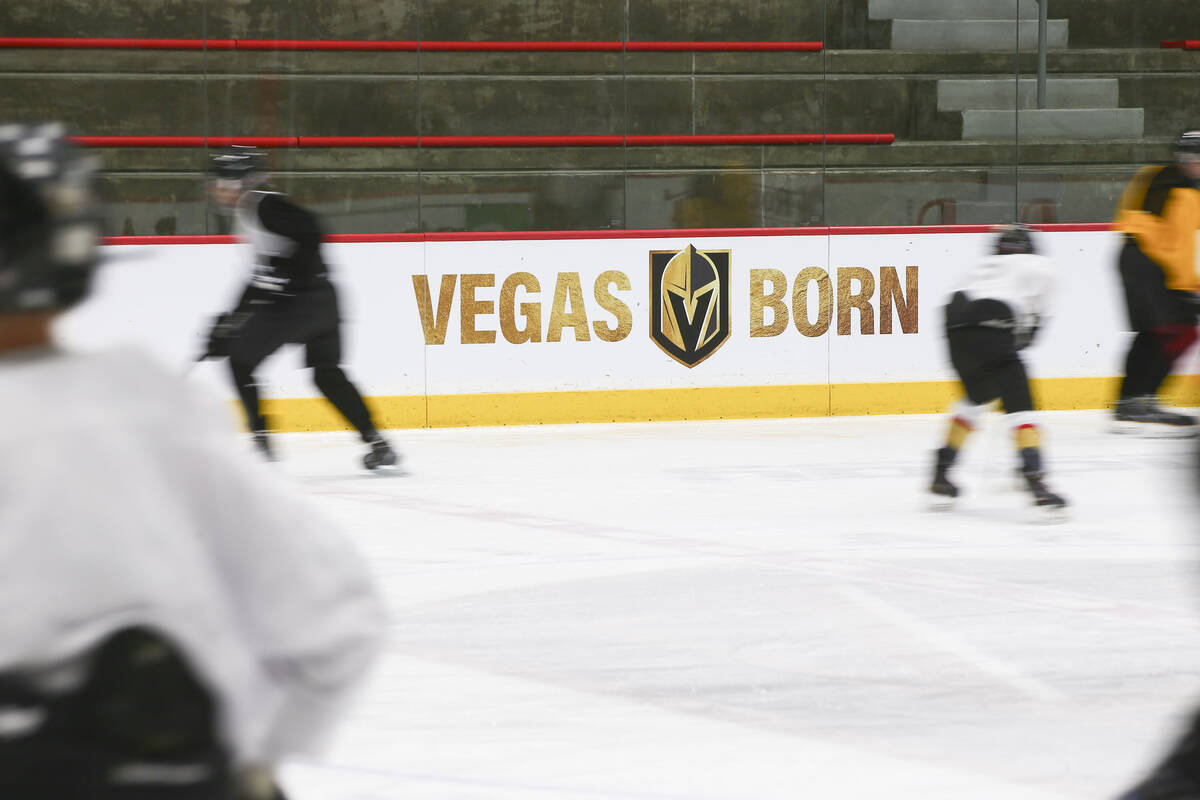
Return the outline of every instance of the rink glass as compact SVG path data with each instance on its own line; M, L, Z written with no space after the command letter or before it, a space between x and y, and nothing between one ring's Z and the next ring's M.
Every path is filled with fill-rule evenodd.
M20 118L59 117L80 134L146 136L612 136L608 146L276 148L269 159L279 186L322 214L331 233L964 224L1106 222L1125 182L1139 165L1168 158L1171 138L1196 122L1198 52L1159 47L1162 40L1187 38L1188 0L1136 3L1114 0L1047 0L1046 109L1038 109L1037 0L845 0L745 3L672 0L514 0L484 4L466 0L319 0L301 9L291 1L164 0L136 20L101 5L92 15L73 14L74 0L46 0L32 9L0 8L0 26L8 35L206 39L587 42L708 41L823 42L819 52L624 51L538 52L0 49L11 112ZM203 148L101 148L110 234L223 234L230 226L205 197ZM894 144L778 144L622 146L625 135L889 133ZM948 19L952 15L993 18L969 23ZM940 20L893 20L925 13Z

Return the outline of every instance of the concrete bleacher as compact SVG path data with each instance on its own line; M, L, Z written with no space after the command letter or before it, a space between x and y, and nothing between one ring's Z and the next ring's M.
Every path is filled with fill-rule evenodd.
M1001 5L1024 17L1035 4L837 0L828 4L697 2L654 0L609 0L498 3L319 0L312 13L296 14L289 2L209 2L207 19L195 4L163 0L137 19L112 8L81 17L73 0L47 0L18 14L13 6L0 7L0 29L8 35L56 35L347 39L752 40L826 40L825 52L359 52L0 49L0 80L9 114L21 119L61 118L77 133L93 135L456 135L859 132L894 133L892 146L781 146L427 149L282 149L271 152L280 183L327 214L334 231L360 232L509 227L574 228L840 224L993 221L1017 209L1038 221L1106 220L1124 181L1142 163L1166 158L1171 137L1196 123L1192 111L1200 55L1157 45L1177 30L1143 20L1128 37L1154 46L1099 46L1115 34L1070 0L1054 0L1050 13L1066 22L1067 45L1049 51L1048 109L1033 109L1035 55L1032 50L895 49L882 27L902 12L915 22L944 22L945 5L976 16ZM204 201L202 149L106 148L104 182L114 233L204 233L223 229ZM1010 178L1014 171L1026 178L1015 194Z

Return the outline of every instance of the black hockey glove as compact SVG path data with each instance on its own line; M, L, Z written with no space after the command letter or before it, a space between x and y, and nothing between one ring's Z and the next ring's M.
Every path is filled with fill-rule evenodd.
M237 336L249 317L249 312L228 312L217 316L210 331L205 352L200 359L228 357L229 353L229 344Z
M1034 340L1040 328L1040 319L1035 317L1031 325L1020 329L1015 332L1016 348L1019 351L1028 347Z

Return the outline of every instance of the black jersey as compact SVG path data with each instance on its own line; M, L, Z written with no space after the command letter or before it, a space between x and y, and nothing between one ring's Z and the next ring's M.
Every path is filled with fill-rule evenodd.
M240 198L236 210L236 231L239 237L251 244L254 250L254 269L246 294L261 302L328 287L327 268L321 254L322 233L316 216L278 192L251 189Z

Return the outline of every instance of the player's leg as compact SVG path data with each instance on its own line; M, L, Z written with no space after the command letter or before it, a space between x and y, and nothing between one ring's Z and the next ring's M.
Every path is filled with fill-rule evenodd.
M959 495L958 487L949 479L949 473L968 437L977 428L986 407L998 395L986 366L991 357L992 344L992 332L973 326L976 320L974 306L962 293L956 293L946 308L946 334L951 362L958 376L966 397L954 405L950 411L943 445L935 451L934 474L929 486L937 505L943 505Z
M1014 352L1012 359L996 367L997 382L1003 407L1006 413L1006 419L1013 432L1014 442L1020 461L1022 477L1037 506L1049 509L1063 509L1067 504L1063 497L1047 488L1045 484L1040 431L1034 421L1033 402L1026 371L1022 362Z
M958 486L950 480L949 473L969 435L978 428L981 416L988 406L972 402L968 397L957 402L950 411L945 440L944 444L935 451L934 474L930 484L930 492L937 498L944 498L951 500L959 495Z
M1163 369L1158 363L1162 357L1157 338L1151 331L1139 331L1133 339L1125 360L1125 368L1120 387L1115 416L1118 421L1127 422L1139 421L1147 406L1146 400L1154 394L1157 383L1155 375Z
M313 331L305 339L306 365L311 368L316 387L357 431L369 448L363 459L364 466L370 470L395 466L400 458L378 430L361 394L340 366L342 346L341 342L340 317L337 310L335 293L331 290L313 296L309 313Z
M1190 433L1197 421L1194 417L1162 408L1157 401L1158 392L1178 358L1196 342L1195 309L1188 294L1167 289L1161 268L1130 243L1121 252L1120 270L1131 327L1137 332L1126 358L1125 371L1116 408L1116 430L1121 432L1150 430L1161 428Z
M284 345L288 340L289 325L284 309L270 309L254 313L241 329L238 335L229 345L229 362L234 384L246 415L247 425L252 433L255 444L265 458L275 460L269 437L269 425L261 410L260 396L255 371L264 359Z

